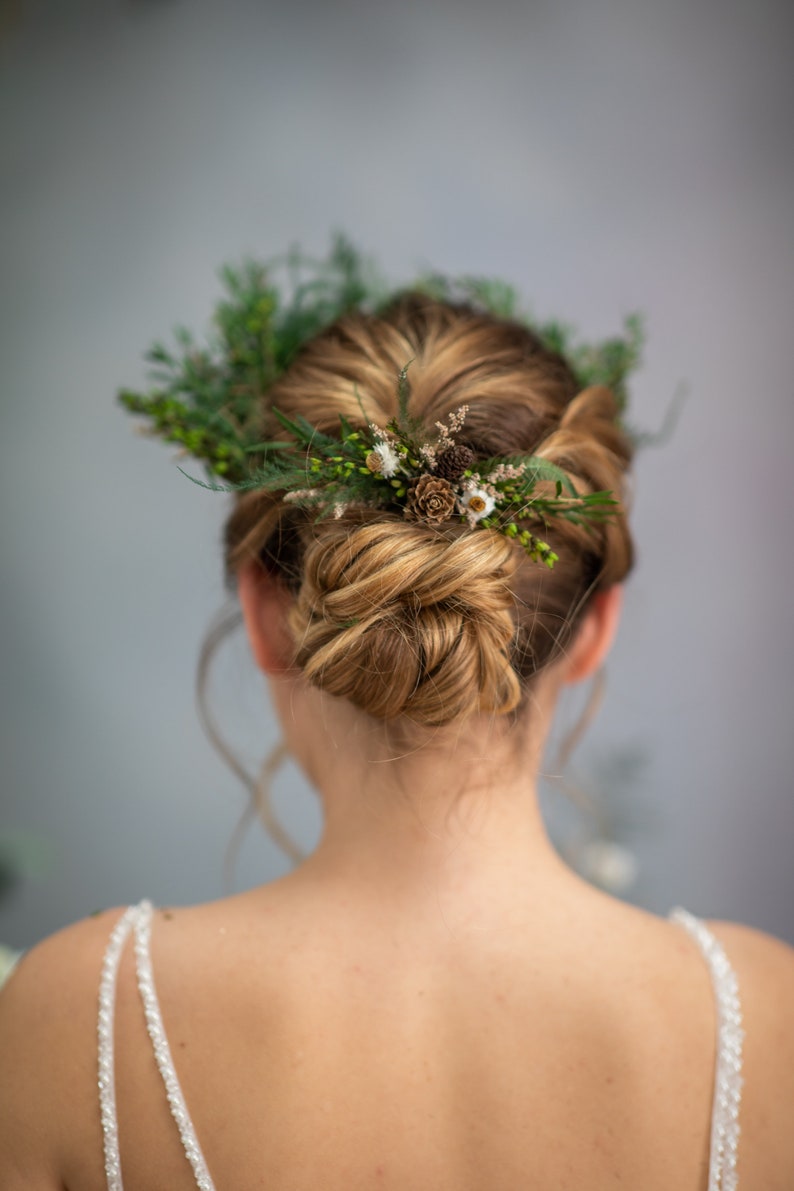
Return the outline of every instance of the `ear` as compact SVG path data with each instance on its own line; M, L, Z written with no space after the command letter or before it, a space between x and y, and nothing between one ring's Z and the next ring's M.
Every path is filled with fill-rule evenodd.
M596 673L603 663L614 639L618 626L623 600L623 588L617 584L592 597L583 621L566 655L566 664L563 680L568 683L581 682Z
M237 576L238 595L246 631L254 658L259 668L268 676L283 674L291 669L294 647L287 623L287 613L293 598L282 583L256 560L242 566Z

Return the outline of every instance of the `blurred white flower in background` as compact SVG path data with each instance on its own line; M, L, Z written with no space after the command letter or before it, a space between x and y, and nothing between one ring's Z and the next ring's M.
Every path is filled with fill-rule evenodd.
M583 845L578 855L579 867L582 875L606 891L617 894L624 892L634 884L638 875L638 862L634 854L626 847L614 841L605 839L595 839Z

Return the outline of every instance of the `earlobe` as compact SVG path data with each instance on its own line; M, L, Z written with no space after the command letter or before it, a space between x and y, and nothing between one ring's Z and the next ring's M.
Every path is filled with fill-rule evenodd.
M238 595L246 631L254 658L258 667L268 676L282 674L291 669L293 648L286 618L292 598L287 589L256 560L242 566L237 574Z
M593 596L582 624L568 651L564 682L574 684L590 677L600 669L608 653L615 636L619 622L623 599L623 587L615 585Z

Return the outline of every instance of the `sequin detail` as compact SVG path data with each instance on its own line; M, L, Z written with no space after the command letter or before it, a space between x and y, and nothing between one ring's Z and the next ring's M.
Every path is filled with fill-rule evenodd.
M736 1191L738 1186L737 1165L740 1127L739 1119L742 1085L742 1047L744 1035L737 977L720 943L703 923L683 909L676 908L669 917L687 931L698 946L710 970L717 1007L717 1047L712 1116L708 1191Z
M148 1032L153 1046L156 1062L163 1080L171 1113L178 1129L187 1158L191 1165L199 1191L215 1191L214 1184L211 1178L189 1115L173 1062L162 1019L154 984L150 954L152 904L145 900L139 905L134 926L138 985L144 1008Z

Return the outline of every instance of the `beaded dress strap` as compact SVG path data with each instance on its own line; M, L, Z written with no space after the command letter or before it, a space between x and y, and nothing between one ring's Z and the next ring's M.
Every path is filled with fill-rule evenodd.
M736 1191L738 1185L737 1168L740 1108L742 1084L742 1046L744 1035L737 977L720 943L704 923L681 908L676 908L669 917L687 931L699 948L709 968L717 1007L717 1046L712 1113L708 1191Z
M137 909L134 925L136 962L138 985L143 1004L148 1032L153 1046L155 1057L165 1088L167 1099L187 1157L192 1168L199 1191L216 1191L193 1126L177 1076L164 1028L154 983L150 954L151 923L153 908L150 902L144 900Z
M114 927L105 952L100 983L98 1022L98 1082L106 1178L108 1191L123 1191L119 1154L118 1127L115 1093L114 1032L114 1018L117 978L121 954L127 938L133 926L137 908L129 907Z
M151 922L153 910L151 903L145 901L127 909L114 928L105 953L100 984L98 1030L99 1092L107 1191L123 1191L115 1091L114 1018L118 971L123 948L130 933L134 931L137 978L148 1030L172 1115L176 1124L199 1191L216 1191L196 1136L176 1073L164 1029L154 984L150 954Z

